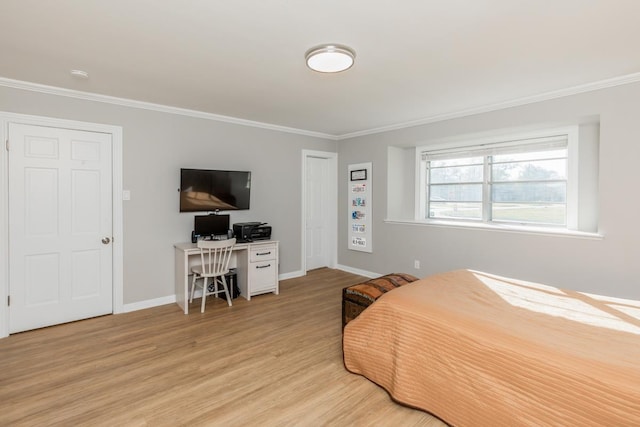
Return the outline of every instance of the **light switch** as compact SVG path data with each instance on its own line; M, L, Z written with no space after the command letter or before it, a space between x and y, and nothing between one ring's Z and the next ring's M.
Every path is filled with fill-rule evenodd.
M122 196L122 200L123 200L127 201L131 199L131 194L130 190L123 190Z

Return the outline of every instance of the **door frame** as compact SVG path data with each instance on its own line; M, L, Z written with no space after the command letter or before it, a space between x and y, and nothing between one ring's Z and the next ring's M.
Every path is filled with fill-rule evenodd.
M336 268L337 264L337 240L338 226L337 222L338 176L338 153L312 150L302 150L302 190L301 199L302 203L301 216L301 267L302 275L306 275L307 271L306 260L306 208L307 200L306 198L307 190L306 186L307 170L306 163L308 158L318 158L328 160L328 183L327 200L329 216L327 220L327 226L331 231L327 240L328 250L328 259L330 268Z
M9 333L9 309L8 305L9 285L9 259L10 253L9 230L9 219L8 152L5 145L8 138L9 123L60 128L93 132L106 133L112 135L112 231L113 255L112 269L113 291L113 314L124 312L123 295L123 214L122 193L123 185L122 178L123 174L122 127L117 126L13 113L0 111L0 135L3 143L0 152L0 242L4 242L0 247L0 310L0 338L8 337Z

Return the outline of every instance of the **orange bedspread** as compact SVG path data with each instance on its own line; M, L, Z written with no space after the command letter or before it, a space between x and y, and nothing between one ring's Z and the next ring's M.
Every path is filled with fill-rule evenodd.
M399 402L425 410L456 426L640 426L640 302L590 295L468 270L460 270L426 278L387 293L345 327L343 342L345 366L349 371L363 375L383 387Z

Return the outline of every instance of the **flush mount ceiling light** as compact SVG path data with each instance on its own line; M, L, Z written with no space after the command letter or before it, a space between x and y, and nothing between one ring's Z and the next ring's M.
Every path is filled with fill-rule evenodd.
M325 73L337 73L348 69L353 65L355 57L355 52L347 46L335 44L327 44L314 47L307 51L305 55L307 66L314 71Z

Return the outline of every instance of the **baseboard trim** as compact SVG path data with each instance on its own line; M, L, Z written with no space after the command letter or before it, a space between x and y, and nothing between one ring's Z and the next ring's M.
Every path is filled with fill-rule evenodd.
M124 313L136 311L163 305L174 303L176 303L176 296L174 295L167 296L128 304L124 304L122 313Z
M364 270L351 267L339 264L337 264L335 269L341 270L346 272L363 276L370 278L374 278L382 276L382 274L377 273Z
M287 273L280 274L278 277L279 280L285 280L295 278L302 277L306 275L302 270L297 270L299 271L295 271Z

